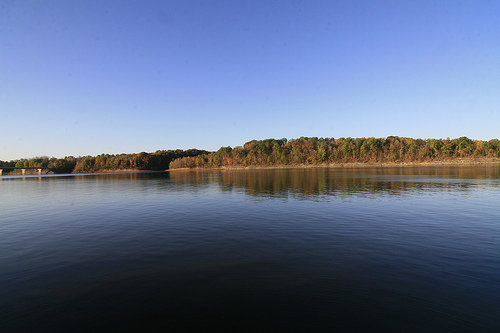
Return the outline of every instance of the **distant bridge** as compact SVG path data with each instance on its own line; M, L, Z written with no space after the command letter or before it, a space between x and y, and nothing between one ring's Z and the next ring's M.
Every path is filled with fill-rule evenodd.
M42 174L42 170L47 170L47 172L51 170L47 167L0 167L0 175L2 175L4 170L7 171L17 170L21 170L23 176L24 175L26 174L26 170L30 170L34 169L38 171L36 172L40 175Z

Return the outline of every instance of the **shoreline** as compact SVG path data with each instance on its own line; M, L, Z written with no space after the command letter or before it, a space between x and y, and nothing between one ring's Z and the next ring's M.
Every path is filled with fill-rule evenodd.
M244 170L267 169L297 169L320 168L369 168L380 167L384 168L393 167L427 167L431 166L435 167L454 166L468 166L491 165L500 164L500 158L459 158L451 160L433 161L411 162L357 162L335 163L309 164L274 165L270 166L259 165L243 166L226 166L210 168L199 167L193 168L186 168L168 169L164 171L208 170Z
M116 173L139 173L162 172L189 171L212 170L223 170L227 171L236 170L260 170L283 169L299 169L322 168L384 168L432 167L459 166L474 166L495 165L500 164L500 158L457 158L455 159L437 161L407 162L356 162L334 163L310 164L269 165L271 166L262 165L240 166L205 167L169 169L158 171L150 170L128 169L114 170L110 169L104 170L100 170L93 172L75 172L67 173L72 175L83 174ZM22 174L14 173L8 173L3 175L8 175L17 176ZM49 174L56 174L54 173L46 173ZM31 176L32 174L26 174Z

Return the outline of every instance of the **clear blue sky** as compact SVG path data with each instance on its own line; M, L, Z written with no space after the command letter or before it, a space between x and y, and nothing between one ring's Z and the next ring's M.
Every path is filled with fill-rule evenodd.
M188 1L105 1L5 0L0 2L0 161L39 156L91 155L192 148L215 150L222 146L238 146L252 139L312 137L385 137L392 135L420 138L467 137L486 140L500 137L500 1L255 1Z

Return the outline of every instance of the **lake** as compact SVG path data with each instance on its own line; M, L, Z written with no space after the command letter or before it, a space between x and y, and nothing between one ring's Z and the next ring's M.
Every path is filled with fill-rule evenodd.
M500 165L495 165L385 168L337 168L181 171L174 172L0 177L0 331L5 332L27 331L48 332L132 331L303 332L433 332L456 331L479 332L498 331L500 324Z

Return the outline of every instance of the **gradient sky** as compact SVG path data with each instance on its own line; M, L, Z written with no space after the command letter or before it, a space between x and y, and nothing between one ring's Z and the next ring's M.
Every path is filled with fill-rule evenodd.
M160 149L197 149L216 150L222 146L239 146L252 139L316 137L385 137L393 135L417 138L456 138L462 136L485 140L500 137L500 1L270 1L204 1L105 1L5 0L0 2L0 160L46 156L87 155L150 152Z

